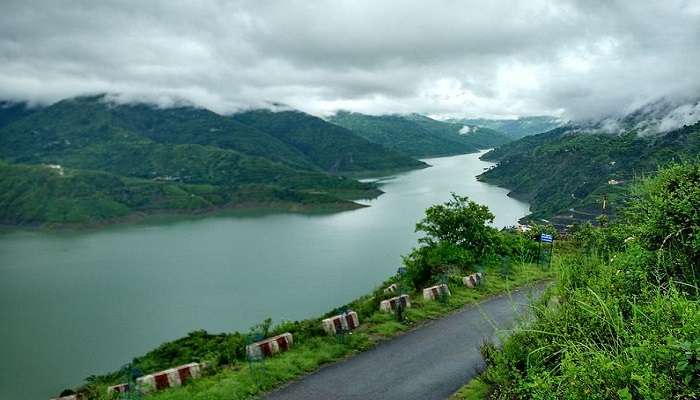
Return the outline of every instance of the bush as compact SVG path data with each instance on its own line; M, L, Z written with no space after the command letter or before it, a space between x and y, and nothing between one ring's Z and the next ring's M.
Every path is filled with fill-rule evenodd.
M664 267L664 273L669 277L697 287L700 273L700 212L698 212L700 203L700 163L672 164L669 168L661 169L656 177L643 181L635 188L630 206L625 213L626 220L645 247L656 252Z
M521 263L527 263L534 262L538 259L539 249L539 243L530 235L526 233L522 233L507 231L502 231L498 236L498 241L497 252L499 255L513 258L517 260Z
M476 260L473 254L454 244L447 242L440 242L430 246L426 246L415 249L403 260L407 270L407 278L411 285L417 288L421 288L430 283L438 276L447 274L452 267L465 268L468 266L473 265Z

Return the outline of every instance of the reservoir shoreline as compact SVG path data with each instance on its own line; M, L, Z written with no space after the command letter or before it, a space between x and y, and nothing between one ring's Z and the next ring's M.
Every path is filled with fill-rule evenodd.
M0 341L5 362L0 373L0 399L11 398L45 399L67 387L77 386L88 375L106 373L167 341L176 339L200 328L213 333L242 331L270 316L275 322L313 317L364 294L397 270L403 256L417 243L414 226L428 206L448 200L451 191L488 206L496 216L496 227L512 225L528 211L528 205L507 197L507 190L479 182L474 178L489 163L478 160L479 152L466 155L429 159L433 167L402 173L382 181L383 196L358 202L367 207L336 213L291 213L243 211L238 215L179 216L156 223L121 224L90 231L60 231L24 230L0 235L0 312L7 322L0 330Z

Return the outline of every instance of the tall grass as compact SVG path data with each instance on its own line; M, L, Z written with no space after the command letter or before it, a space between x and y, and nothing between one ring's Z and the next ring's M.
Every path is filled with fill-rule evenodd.
M513 333L499 349L491 344L483 349L489 366L482 378L493 387L492 398L499 399L693 399L700 396L700 307L696 299L686 296L678 285L671 283L665 287L649 284L640 285L639 274L649 270L642 260L648 259L634 254L638 248L611 262L594 256L573 256L563 260L559 282L534 308L536 319Z

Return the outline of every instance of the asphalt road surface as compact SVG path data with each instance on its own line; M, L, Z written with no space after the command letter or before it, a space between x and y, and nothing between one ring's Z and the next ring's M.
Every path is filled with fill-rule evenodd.
M527 305L533 296L541 294L546 285L542 284L536 287L525 289L506 295L487 300L477 305L467 307L454 314L432 322L351 358L325 367L268 395L264 399L307 400L312 399L337 400L381 399L386 400L417 400L446 399L476 374L483 365L479 349L484 340L495 338L495 330L511 328L518 318L526 315Z

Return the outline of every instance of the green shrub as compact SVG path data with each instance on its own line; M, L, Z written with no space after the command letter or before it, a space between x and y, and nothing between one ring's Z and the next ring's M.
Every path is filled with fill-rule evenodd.
M404 260L407 271L407 279L415 288L421 288L430 283L435 277L447 274L453 267L464 268L474 264L476 260L472 253L454 244L447 242L439 242L429 246L424 246L413 250Z
M425 211L425 218L416 224L416 232L425 232L426 236L418 240L419 242L428 246L433 246L439 243L450 243L467 251L478 259L491 253L495 250L497 231L488 224L493 222L494 216L487 207L471 201L467 197L459 196L452 192L452 200L441 204L432 206Z
M686 163L673 165L659 171L658 175L640 183L633 192L633 199L625 213L626 220L645 247L656 252L664 268L664 272L669 278L678 280L694 286L698 285L700 274L700 163Z

